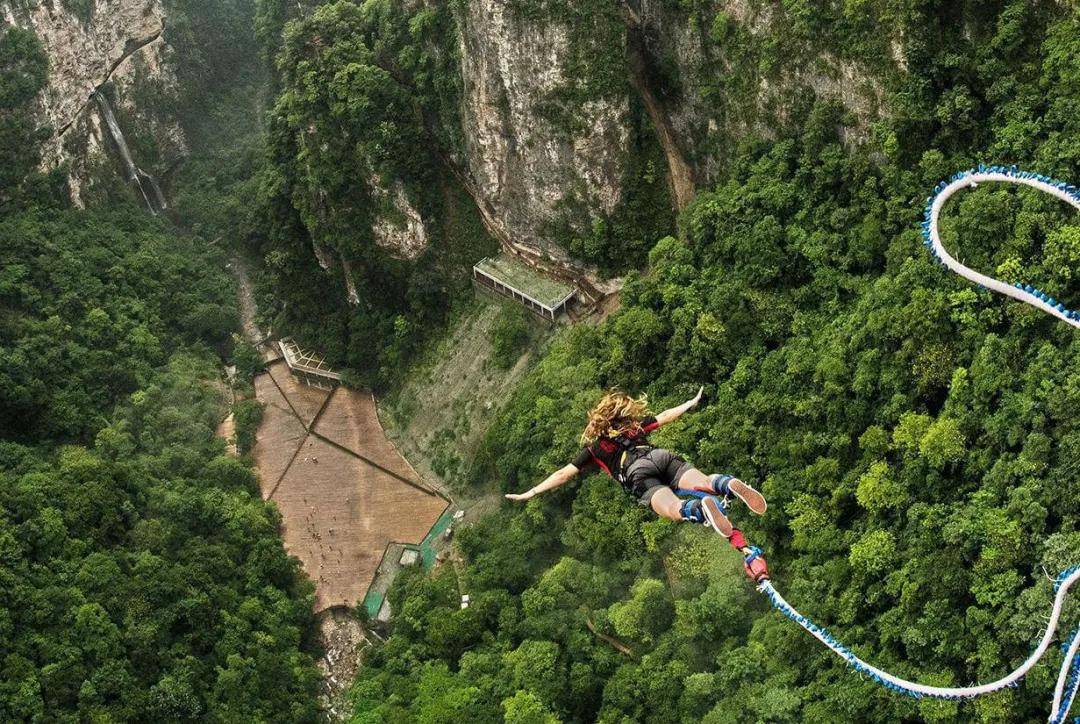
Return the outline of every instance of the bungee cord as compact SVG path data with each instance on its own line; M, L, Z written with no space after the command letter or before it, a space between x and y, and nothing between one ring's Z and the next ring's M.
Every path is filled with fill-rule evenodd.
M1034 287L1020 283L1008 284L970 269L948 253L940 239L938 221L943 206L954 193L984 182L1002 182L1026 185L1053 195L1080 210L1080 189L1069 184L1011 167L981 165L975 169L958 173L936 187L934 195L927 199L922 229L924 243L934 258L955 273L981 286L1031 305L1080 329L1080 312L1068 309L1054 298ZM1044 656L1051 646L1070 589L1080 578L1080 565L1061 572L1054 583L1055 599L1047 626L1036 648L1018 668L994 682L964 687L938 687L905 680L867 663L833 637L829 631L816 625L787 602L767 579L757 587L778 611L798 624L859 672L893 691L919 699L926 697L949 700L969 699L1015 686ZM1053 724L1064 722L1080 688L1080 627L1063 646L1064 658L1056 684L1049 720Z

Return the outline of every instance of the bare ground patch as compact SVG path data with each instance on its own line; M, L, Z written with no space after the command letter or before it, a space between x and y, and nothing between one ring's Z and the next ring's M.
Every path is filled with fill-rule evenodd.
M273 497L283 516L283 537L288 551L299 558L316 585L316 611L336 606L354 606L363 598L388 544L392 541L419 543L447 506L446 501L416 488L313 435L309 434Z
M347 693L360 667L363 652L371 643L361 624L351 610L334 608L321 612L317 617L319 635L324 647L325 655L316 663L323 675L322 696L323 707L330 721L346 721L349 711Z
M235 457L239 455L236 443L235 426L234 414L230 412L227 416L218 426L215 431L215 435L226 441L226 449L228 454Z
M341 388L331 393L301 385L294 379L283 362L277 362L255 379L256 396L266 406L252 453L260 478L264 497L274 501L282 514L282 537L287 551L298 558L316 586L316 611L359 604L372 580L388 544L392 542L419 544L447 507L447 501L430 491L384 435L370 394Z
M283 361L278 361L268 366L268 373L287 401L291 409L301 420L306 427L310 427L329 395L327 391L301 384L289 371L288 365Z
M380 416L391 439L427 480L435 481L443 490L455 489L455 498L465 491L454 481L459 481L500 409L527 371L534 352L526 351L509 370L500 369L493 363L492 330L497 321L504 302L484 297L466 312L447 336L430 355L428 363L413 373L404 387L390 398L380 402ZM542 346L551 333L538 320L537 340L531 348ZM469 500L458 500L459 506L469 508Z
M317 433L331 441L357 452L391 473L411 481L418 481L422 478L387 438L378 417L374 400L369 393L339 387L334 392L314 428Z
M291 412L258 395L260 387L257 383L257 397L265 403L263 418L256 435L256 442L252 450L252 455L257 469L264 498L270 498L275 487L286 471L296 452L308 434L300 420Z

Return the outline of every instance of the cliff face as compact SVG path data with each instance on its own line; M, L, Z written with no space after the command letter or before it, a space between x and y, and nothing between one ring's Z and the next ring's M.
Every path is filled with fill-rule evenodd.
M790 132L822 100L847 112L818 109L821 118L837 118L847 143L859 143L883 112L884 85L904 68L894 43L848 5L833 7L821 19L779 0L454 0L408 0L400 3L309 3L301 8L282 48L282 107L274 111L300 151L283 146L281 154L306 160L285 172L296 176L292 199L315 245L312 261L329 271L345 258L360 275L369 259L409 273L415 269L397 262L429 259L425 251L449 248L454 242L440 227L450 215L432 177L461 188L473 199L485 229L508 251L582 286L593 299L619 286L610 276L643 264L653 243L676 230L676 216L701 190L724 178L728 160L747 137L775 138ZM414 136L423 156L394 144ZM368 130L391 128L385 141ZM367 178L367 183L340 182L351 175ZM367 81L347 81L361 70Z
M580 228L593 217L611 214L620 201L629 152L628 97L589 100L577 108L572 128L551 121L542 110L554 95L573 81L566 72L571 47L566 23L525 21L506 0L469 0L459 18L459 52L464 93L462 115L467 166L481 200L502 227L517 242L538 248L555 257L566 253L552 243L547 228L561 218Z
M387 184L377 177L370 180L369 184L379 206L382 210L372 227L372 233L375 243L397 258L413 260L420 256L429 244L426 225L421 214L410 202L401 181Z
M40 96L39 122L52 128L54 134L43 149L43 165L49 169L68 162L73 201L80 205L92 194L91 187L98 172L125 173L107 162L106 155L116 155L115 146L93 94L103 88L120 119L120 126L131 139L136 163L160 173L172 165L187 151L183 135L176 120L163 110L175 93L176 79L170 65L170 50L163 37L166 22L165 11L159 0L97 0L83 16L67 8L57 0L26 6L21 2L0 2L0 12L6 22L36 32L50 60L49 83Z
M905 70L900 39L894 40L878 68L870 69L853 60L839 58L825 39L797 42L781 7L776 3L747 0L720 0L705 13L693 17L674 3L663 0L624 0L627 19L640 37L649 64L655 69L661 67L674 74L676 88L663 99L666 115L700 182L706 184L720 175L730 144L752 133L768 138L789 121L792 107L807 98L838 102L855 120L843 133L851 144L866 139L870 125L885 113L881 75ZM772 58L766 47L776 48Z
M568 23L534 14L525 20L520 9L531 5L525 0L467 0L457 18L463 97L461 118L465 140L465 162L480 199L508 237L557 257L565 253L551 243L551 223L563 219L580 231L596 219L609 217L626 195L632 105L640 103L665 154L673 207L683 209L696 189L719 178L732 145L750 133L769 137L790 120L793 105L810 98L837 101L856 121L844 134L853 144L865 138L871 123L887 110L882 107L881 67L872 71L833 53L826 42L803 42L797 51L781 4L748 0L721 0L691 13L672 0L618 0L625 82L619 94L572 107L572 124L553 124L548 117L549 100L575 79ZM892 71L903 71L903 56L894 45L893 55L882 60ZM768 57L769 51L784 48L777 58Z

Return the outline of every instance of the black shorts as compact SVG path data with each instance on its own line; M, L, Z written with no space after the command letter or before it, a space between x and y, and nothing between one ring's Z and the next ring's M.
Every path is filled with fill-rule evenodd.
M649 505L652 497L660 488L674 489L684 474L694 466L668 450L655 447L629 465L624 480L624 486L644 505Z

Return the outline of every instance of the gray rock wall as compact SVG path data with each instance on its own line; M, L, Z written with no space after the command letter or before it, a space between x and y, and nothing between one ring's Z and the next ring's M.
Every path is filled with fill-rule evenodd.
M583 226L590 222L590 215L610 214L619 202L629 149L628 99L590 101L576 110L580 133L554 127L537 109L567 81L564 69L569 50L567 29L557 24L529 24L521 22L504 0L470 0L459 19L459 50L464 89L462 116L467 166L483 202L489 205L497 222L513 239L557 257L564 254L544 232L545 225L568 213L573 224Z
M147 134L154 139L157 159L136 159L141 163L166 167L186 152L186 142L177 121L156 114L153 109L139 107L134 98L137 84L154 84L156 93L167 95L176 88L176 80L169 63L170 50L162 36L167 19L160 0L96 0L92 12L83 18L66 9L59 0L46 0L30 5L9 0L0 4L0 14L7 23L35 31L50 59L49 81L39 98L39 122L53 129L54 135L43 147L43 164L46 170L68 162L73 201L81 206L95 171L105 160L107 134L91 97L95 90L109 82L118 112L129 121L126 131Z

